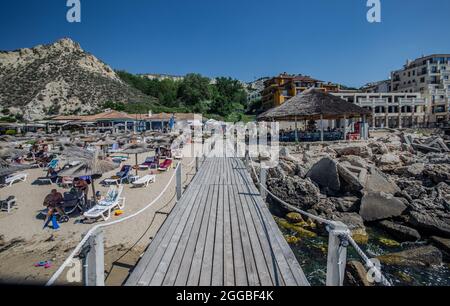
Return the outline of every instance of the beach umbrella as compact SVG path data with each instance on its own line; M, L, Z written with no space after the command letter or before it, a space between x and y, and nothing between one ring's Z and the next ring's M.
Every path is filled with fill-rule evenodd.
M138 173L138 157L137 159L138 154L145 153L150 151L150 148L145 144L128 144L130 145L126 145L121 152L127 154L135 154L136 169L136 176Z
M4 160L5 159L0 158L0 177L3 176L7 176L16 172L24 170L29 169L29 166L25 165L23 165L11 164L11 163Z
M80 163L73 167L65 169L59 172L57 176L68 177L74 177L72 178L90 176L92 179L92 189L94 201L96 202L96 194L94 180L99 177L106 173L118 168L119 164L114 163L109 161L99 159L98 151L92 152L86 150L80 149L77 147L73 150L69 150L65 149L62 154L68 161L77 161Z
M17 149L13 147L9 146L2 146L4 147L0 147L0 158L5 159L9 158L10 159L15 159L23 156L28 155L29 152L27 150L21 149Z

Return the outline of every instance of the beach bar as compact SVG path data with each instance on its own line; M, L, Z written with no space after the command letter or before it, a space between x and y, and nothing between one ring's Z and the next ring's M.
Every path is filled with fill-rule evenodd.
M304 141L304 142L345 140L364 139L368 139L368 117L372 115L369 111L354 104L346 101L340 98L316 89L310 89L290 99L281 105L270 110L257 117L258 121L276 122L274 121L294 123L294 128L287 130L280 129L280 140L293 142ZM303 130L299 129L301 124ZM317 120L319 123L317 127Z

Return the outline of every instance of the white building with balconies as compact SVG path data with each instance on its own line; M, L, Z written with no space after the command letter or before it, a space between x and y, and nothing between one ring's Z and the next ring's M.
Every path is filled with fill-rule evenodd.
M369 124L372 128L407 128L422 127L427 125L428 121L426 110L427 108L427 101L422 97L420 93L364 93L356 91L343 91L332 94L366 109L372 111L372 118Z
M427 116L427 124L434 125L444 123L448 123L450 119L450 54L434 54L436 55L425 56L413 61L408 61L403 69L392 72L391 77L391 91L397 93L412 93L419 92L427 102L426 110Z

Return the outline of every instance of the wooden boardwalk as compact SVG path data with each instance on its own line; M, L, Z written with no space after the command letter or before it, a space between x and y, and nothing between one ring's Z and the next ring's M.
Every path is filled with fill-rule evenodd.
M173 210L126 281L126 286L239 286L286 286L309 285L300 266L252 181L242 161L236 158L207 158L179 202L175 206Z

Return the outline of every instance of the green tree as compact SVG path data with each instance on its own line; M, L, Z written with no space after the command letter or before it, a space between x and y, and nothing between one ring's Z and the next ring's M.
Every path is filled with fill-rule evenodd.
M210 101L211 99L210 79L204 77L199 74L188 74L180 84L178 91L178 97L181 102L185 105L189 107L195 107L201 104L205 104L204 101Z

